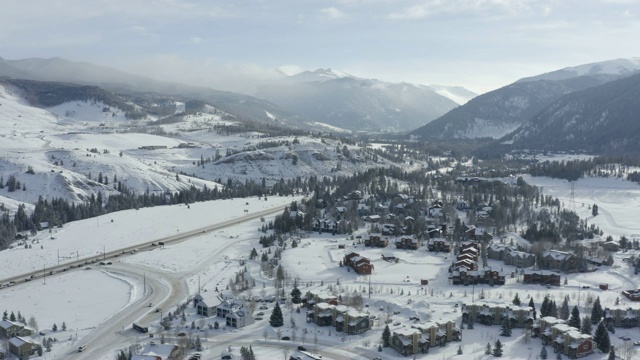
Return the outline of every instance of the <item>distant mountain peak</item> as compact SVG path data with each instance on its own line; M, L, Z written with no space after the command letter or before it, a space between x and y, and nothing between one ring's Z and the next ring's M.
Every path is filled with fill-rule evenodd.
M625 76L640 71L640 57L632 57L630 58L621 58L585 64L570 67L566 67L558 70L518 80L518 82L528 81L547 80L557 81L582 76L606 75L615 76Z
M357 78L357 77L341 71L330 68L322 69L324 68L320 68L312 71L304 71L293 75L289 77L290 79L302 82L311 82L315 81L320 82L331 80L346 78Z

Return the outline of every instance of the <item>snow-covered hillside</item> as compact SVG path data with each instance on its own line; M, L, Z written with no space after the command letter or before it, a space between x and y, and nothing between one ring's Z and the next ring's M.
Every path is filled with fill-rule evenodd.
M600 62L591 63L565 68L535 76L522 79L518 81L552 80L562 80L582 76L606 75L617 76L621 76L630 75L635 72L640 71L640 57L633 57L631 58L623 58L608 60Z
M177 114L171 113L166 119L157 119L153 127L156 135L136 132L144 130L143 121L126 119L124 111L97 101L70 101L45 110L29 106L18 93L2 87L0 91L0 174L4 182L12 176L20 183L20 187L11 193L7 187L0 189L0 199L7 198L7 207L16 209L16 202L35 203L41 196L48 199L59 198L80 202L100 193L104 196L118 193L118 182L138 194L152 192L177 191L191 186L212 188L218 186L217 179L240 181L250 180L261 181L263 177L270 184L283 179L319 175L345 174L374 167L391 165L382 159L377 162L365 160L358 148L349 146L348 155L343 154L343 145L337 140L301 137L265 138L264 134L253 132L227 132L225 128L239 125L231 116L209 105L200 105L201 111L184 111L186 104L179 102L172 103ZM198 165L203 158L207 163Z
M47 108L46 110L54 114L61 120L68 122L82 121L93 122L103 122L122 121L126 120L125 112L118 108L109 106L100 101L71 101L52 107Z

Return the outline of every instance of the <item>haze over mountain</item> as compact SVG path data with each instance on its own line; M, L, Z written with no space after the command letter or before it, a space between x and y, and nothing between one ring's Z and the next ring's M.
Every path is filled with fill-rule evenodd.
M305 118L352 130L395 130L404 131L413 129L440 116L458 105L451 97L463 102L476 95L472 92L460 87L442 87L436 88L406 83L390 83L372 79L364 79L331 69L319 69L314 71L307 71L261 86L256 93L257 97L266 99Z
M7 60L0 58L0 76L41 81L65 82L86 85L95 85L112 92L138 95L146 93L159 94L169 97L175 97L180 101L195 100L203 101L221 110L242 119L261 122L275 123L282 123L294 127L305 127L304 123L300 117L269 102L247 95L238 94L214 89L160 81L89 63L72 61L60 58L43 59L35 58L16 60Z
M512 84L479 96L473 99L464 105L454 109L441 117L412 133L425 139L432 138L436 139L493 138L497 139L509 133L537 114L554 101L568 94L595 86L626 76L640 69L640 63L637 58L627 60L621 59L579 66L565 69L520 80Z

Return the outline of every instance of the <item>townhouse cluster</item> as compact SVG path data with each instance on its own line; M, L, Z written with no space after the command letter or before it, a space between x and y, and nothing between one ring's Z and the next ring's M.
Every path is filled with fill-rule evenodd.
M355 308L339 304L337 297L328 292L311 290L307 292L306 297L307 315L307 322L312 322L319 326L330 326L335 328L337 332L344 332L345 334L352 335L362 334L372 328L373 320L369 314L356 310Z
M457 327L453 321L449 321L437 322L431 321L421 324L415 324L408 328L402 328L393 330L390 343L391 347L404 356L427 353L431 347L440 346L444 346L449 342L462 340L462 331Z
M450 268L449 281L454 285L473 285L477 284L504 285L506 281L506 277L503 271L486 267L479 269L478 262L480 255L480 247L479 243L472 241L465 241L460 244L458 250L458 254Z

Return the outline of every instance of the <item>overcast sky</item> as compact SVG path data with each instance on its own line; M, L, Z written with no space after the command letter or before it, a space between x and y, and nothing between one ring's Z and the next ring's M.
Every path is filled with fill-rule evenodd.
M278 68L290 72L320 68L333 68L362 77L426 84L462 85L476 92L483 92L503 86L520 78L575 65L617 58L640 56L640 0L265 0L57 0L3 0L0 10L0 57L15 59L31 57L58 57L101 64L156 78L185 82L238 91L253 81L274 78Z

